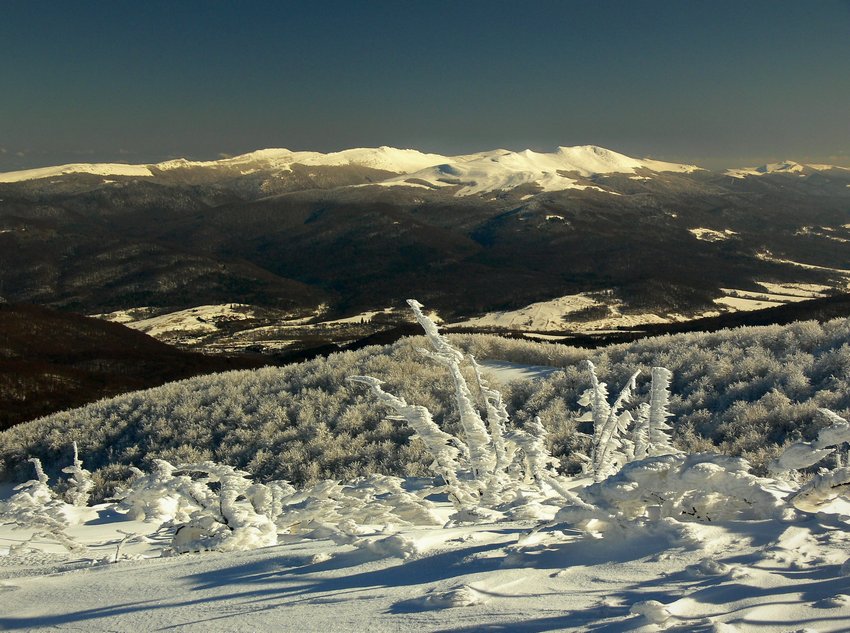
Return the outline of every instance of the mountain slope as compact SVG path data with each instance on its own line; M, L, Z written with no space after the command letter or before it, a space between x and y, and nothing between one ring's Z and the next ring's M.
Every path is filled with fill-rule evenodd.
M0 429L53 412L78 406L124 392L158 386L168 382L196 375L262 366L263 361L246 358L210 357L178 350L121 325L29 305L0 304Z

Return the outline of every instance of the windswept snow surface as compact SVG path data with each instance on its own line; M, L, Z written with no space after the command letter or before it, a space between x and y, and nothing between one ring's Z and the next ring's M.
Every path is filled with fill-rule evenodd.
M388 539L388 527L364 528L362 546L339 544L320 534L281 535L279 545L241 552L207 552L161 557L166 538L148 523L129 521L100 505L98 517L68 531L90 548L85 554L68 555L41 537L11 554L8 545L20 545L30 534L0 526L0 628L5 630L56 631L300 631L608 631L740 631L744 632L845 631L850 627L850 579L847 561L850 532L838 516L820 515L797 521L762 520L677 523L670 519L632 523L626 532L607 532L602 539L554 529L532 530L534 523L517 522L450 527L405 527ZM117 548L128 532L136 535Z

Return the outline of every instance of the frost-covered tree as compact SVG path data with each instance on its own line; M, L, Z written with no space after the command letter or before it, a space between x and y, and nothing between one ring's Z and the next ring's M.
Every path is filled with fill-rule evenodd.
M71 478L68 483L65 493L65 497L69 503L76 506L83 507L87 506L90 498L91 492L94 487L94 483L90 472L83 468L83 462L79 459L77 443L73 441L73 460L72 465L64 468L62 472L70 474Z
M407 303L411 308L417 321L423 328L429 341L434 349L432 352L422 350L423 354L448 368L455 387L455 397L461 425L465 438L465 443L469 451L470 462L476 481L485 482L493 476L496 466L496 455L491 446L492 442L486 426L475 406L473 397L461 369L464 355L441 336L435 323L422 312L422 304L411 298Z
M417 435L425 444L434 459L431 466L432 470L442 477L447 486L450 496L459 507L464 507L475 501L476 497L464 480L463 451L458 448L460 440L445 432L436 424L427 408L419 405L410 405L404 399L385 392L381 387L382 381L368 376L351 376L349 381L368 385L381 402L397 411L399 415L389 419L405 421L413 428Z
M587 359L584 366L589 370L591 379L591 388L585 391L579 400L579 405L591 407L589 411L579 418L580 421L591 421L593 425L593 435L591 441L591 452L589 460L589 467L595 480L600 481L615 472L635 454L631 440L626 435L627 429L632 420L631 414L622 408L630 401L636 386L636 379L640 372L635 370L612 405L608 403L608 395L607 384L598 380L594 364Z
M482 375L480 367L472 356L468 358L483 406L487 423L476 408L474 398L462 370L462 362L468 359L439 333L437 326L422 311L422 305L411 299L409 303L432 345L434 351L423 351L424 355L438 362L449 369L455 388L455 396L465 441L461 441L439 428L426 407L407 404L405 400L382 391L378 379L357 375L349 380L369 385L380 401L394 408L421 437L434 458L432 467L446 482L456 504L469 517L475 517L474 508L495 508L523 502L536 495L546 497L558 495L571 501L576 499L559 480L560 476L554 469L556 462L546 446L546 433L539 417L529 422L526 429L508 429L510 418L500 392L491 387Z
M642 459L652 456L677 453L671 442L669 433L672 429L666 420L674 415L669 411L669 385L673 374L664 367L653 367L651 371L650 402L639 405L637 412L637 416L632 434L632 439L634 446L634 459Z

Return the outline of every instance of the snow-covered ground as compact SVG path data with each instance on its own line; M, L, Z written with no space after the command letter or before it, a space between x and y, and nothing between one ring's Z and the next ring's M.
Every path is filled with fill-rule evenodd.
M585 293L574 294L547 301L538 302L517 310L493 312L480 316L451 324L467 327L494 327L512 329L547 330L561 330L565 328L567 320L570 315L585 309L604 305L600 299Z
M531 336L548 340L552 338L540 332L561 332L565 331L595 333L625 329L648 324L674 323L697 318L716 316L723 312L757 310L826 296L832 287L824 285L792 282L781 283L757 281L766 290L762 292L730 288L721 288L724 295L714 300L718 309L690 315L675 313L635 313L626 311L624 306L604 293L581 293L532 304L515 310L495 312L453 323L452 326L525 330L536 333ZM575 315L591 308L606 308L609 314L576 319ZM713 234L701 233L696 238L715 241ZM723 233L716 232L720 236L715 239L727 239L731 232ZM850 272L837 269L829 269L842 274ZM710 231L707 229L694 229L690 231Z
M6 183L17 182L62 176L69 174L85 174L136 177L151 177L153 174L147 165L110 164L94 164L82 163L32 169L12 172L0 173L0 182Z
M484 374L493 382L499 385L503 385L520 380L535 380L545 378L556 372L561 371L561 368L539 365L525 365L506 361L494 360L488 360L481 363Z
M450 324L459 327L498 328L538 332L561 332L566 331L599 333L610 330L625 329L642 325L668 323L687 320L685 315L674 313L661 314L653 313L632 313L623 311L624 306L616 300L604 293L580 293L547 301L539 302L515 310L494 312ZM577 318L578 314L591 308L602 308L603 315ZM715 315L717 311L690 316L690 318Z
M554 529L533 531L534 524L519 522L452 527L402 528L396 535L405 548L341 546L326 538L287 536L278 545L245 552L209 552L163 557L164 539L148 524L131 521L101 507L98 517L70 532L91 549L83 555L66 555L55 545L38 538L22 551L8 554L8 545L19 545L29 534L0 527L0 627L6 630L129 631L175 630L198 631L540 631L563 630L604 631L846 631L850 625L850 571L844 564L850 553L849 526L836 516L824 515L793 523L771 520L684 523L667 520L635 524L627 532L596 538ZM377 528L366 531L366 539L377 541L386 535ZM140 535L118 548L125 531Z

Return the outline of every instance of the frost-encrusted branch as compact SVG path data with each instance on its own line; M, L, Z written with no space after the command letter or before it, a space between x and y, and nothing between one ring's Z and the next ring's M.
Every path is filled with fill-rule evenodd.
M454 445L456 438L439 428L426 407L419 405L410 405L402 398L386 392L381 387L382 381L370 376L353 376L348 378L350 382L367 384L382 403L396 410L401 415L397 418L406 421L425 444L434 459L431 468L444 479L454 497L463 505L471 501L469 493L461 483L461 451Z
M495 456L495 473L503 473L509 466L513 457L509 452L505 437L509 420L509 415L503 400L501 392L490 387L488 382L483 378L480 366L471 354L469 359L475 375L478 388L484 400L487 422Z
M669 433L672 429L667 420L674 415L669 410L669 387L672 376L672 372L663 367L652 367L651 374L650 401L648 415L648 438L647 455L652 456L677 453L671 442Z
M425 315L422 310L424 306L415 299L408 299L407 303L412 310L417 321L424 331L428 339L436 353L454 359L459 363L463 361L463 354L446 341L439 332L439 329L432 319Z
M786 447L781 455L770 463L768 467L771 473L779 476L786 475L790 472L810 467L816 464L824 458L834 452L836 447L846 442L850 442L850 423L830 410L822 408L817 411L833 424L821 429L816 440L812 442L796 442Z
M437 352L429 352L425 350L421 350L426 356L447 367L452 377L455 388L455 395L461 426L464 432L465 443L469 450L470 462L475 478L481 481L485 481L493 475L496 465L496 460L492 447L491 439L486 426L474 405L472 396L465 378L462 373L460 363L456 355L449 355Z
M583 394L579 401L580 405L592 407L590 411L578 419L582 421L592 421L594 428L591 448L590 465L595 480L599 481L617 471L634 453L631 440L627 438L626 431L632 420L631 414L621 410L630 401L636 385L636 379L640 372L634 372L612 405L608 403L607 384L598 380L594 364L586 359L585 364L590 373L592 387Z

